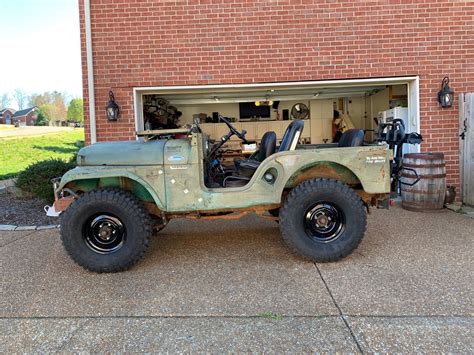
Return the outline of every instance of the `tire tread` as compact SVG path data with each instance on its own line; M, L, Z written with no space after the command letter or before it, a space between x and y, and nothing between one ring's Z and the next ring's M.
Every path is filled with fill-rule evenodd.
M280 225L281 233L285 242L292 252L309 260L324 263L337 261L347 256L358 247L366 230L367 222L365 211L365 207L362 201L355 191L345 184L337 180L321 178L310 179L303 182L290 191L280 211ZM351 204L354 209L358 214L358 221L363 222L358 224L354 227L360 229L355 233L361 237L351 238L349 243L345 248L334 255L319 256L316 258L306 250L302 250L296 243L295 236L295 231L290 220L290 212L295 208L301 194L312 194L322 189L328 190L335 189L340 191L347 203Z
M61 239L64 247L69 256L80 266L90 271L102 273L103 272L113 273L127 270L137 263L144 255L149 245L150 236L152 235L152 228L150 216L139 200L129 192L116 188L105 188L84 193L79 199L75 200L61 216ZM117 205L126 211L127 215L132 217L134 221L139 221L137 234L141 235L142 242L140 248L137 252L132 254L132 258L128 259L107 267L97 267L85 261L78 253L71 244L68 237L73 233L73 229L78 227L73 225L72 220L76 213L79 213L81 208L88 205L105 201Z

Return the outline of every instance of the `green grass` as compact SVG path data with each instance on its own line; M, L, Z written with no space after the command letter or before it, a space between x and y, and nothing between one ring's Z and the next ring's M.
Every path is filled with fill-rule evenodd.
M84 133L83 129L75 129L75 131L55 133L41 136L36 136L16 138L8 138L0 139L0 180L14 177L21 171L29 165L33 163L51 158L58 158L67 161L76 153L79 148L75 145L77 140L84 140Z
M257 315L258 317L265 318L273 320L282 320L283 318L283 316L282 315L271 312L264 312L266 313L261 313Z

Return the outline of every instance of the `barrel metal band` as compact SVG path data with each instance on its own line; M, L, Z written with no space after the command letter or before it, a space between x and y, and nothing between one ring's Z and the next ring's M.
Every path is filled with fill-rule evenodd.
M444 163L440 164L421 164L419 165L415 164L411 164L403 163L403 167L418 168L436 168L445 167L445 165Z
M446 174L435 174L431 175L419 175L419 178L422 179L428 179L445 178L446 176ZM402 177L411 178L416 178L416 176L414 175L401 174L400 176Z

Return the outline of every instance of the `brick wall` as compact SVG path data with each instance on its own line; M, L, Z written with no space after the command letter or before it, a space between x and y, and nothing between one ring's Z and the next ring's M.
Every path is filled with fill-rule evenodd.
M189 0L185 1L149 0L91 0L91 11L98 140L132 139L134 135L134 125L132 87L140 86L187 85L319 80L418 75L420 79L421 132L425 138L422 151L443 151L448 165L448 183L459 186L458 119L457 96L453 109L439 109L436 98L443 75L450 75L450 85L456 93L474 92L474 2L453 0L387 0L383 1L321 0L260 0ZM104 112L110 88L114 91L115 97L122 110L119 122L107 123ZM80 1L82 57L85 110L87 118L88 93L84 29L83 0Z
M12 117L12 122L17 121L19 121L24 123L29 126L33 126L36 120L36 112L32 111L25 115L21 116Z

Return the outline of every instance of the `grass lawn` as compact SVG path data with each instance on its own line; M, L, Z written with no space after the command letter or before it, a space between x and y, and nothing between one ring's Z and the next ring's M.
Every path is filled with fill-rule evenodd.
M0 180L13 177L17 175L22 170L32 163L51 158L59 158L65 160L69 160L76 152L79 148L75 145L77 140L84 140L84 129L75 129L74 131L57 133L40 136L36 136L16 138L8 138L0 139Z

